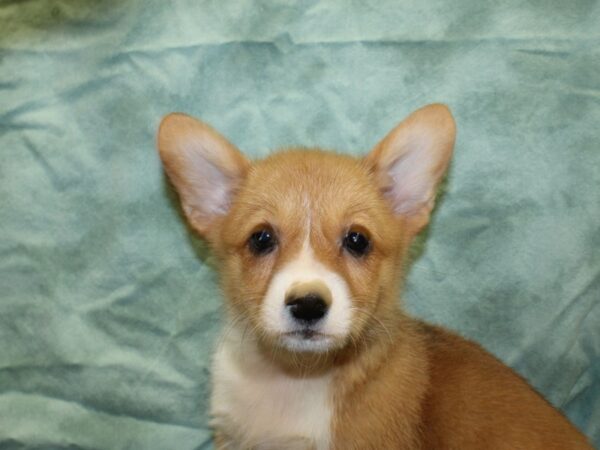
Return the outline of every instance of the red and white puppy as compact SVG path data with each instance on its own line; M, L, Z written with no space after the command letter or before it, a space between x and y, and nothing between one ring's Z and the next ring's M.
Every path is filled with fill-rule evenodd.
M289 149L251 163L235 147L209 126L182 113L165 116L158 134L158 146L165 170L180 196L183 210L190 223L210 244L218 260L222 286L226 297L227 324L214 360L212 410L216 444L219 449L511 449L591 449L584 436L516 374L476 344L443 329L411 319L401 309L398 300L405 257L411 240L428 222L437 186L449 165L455 138L455 123L448 109L442 105L430 105L413 113L386 136L365 158L356 158L319 150Z

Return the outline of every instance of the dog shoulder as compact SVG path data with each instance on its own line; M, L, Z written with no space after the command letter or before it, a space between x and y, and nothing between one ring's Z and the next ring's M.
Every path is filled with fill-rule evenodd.
M421 330L426 339L429 356L430 388L424 404L424 419L423 428L428 448L502 448L545 449L592 449L583 436L549 403L519 375L479 345L443 328L421 323Z

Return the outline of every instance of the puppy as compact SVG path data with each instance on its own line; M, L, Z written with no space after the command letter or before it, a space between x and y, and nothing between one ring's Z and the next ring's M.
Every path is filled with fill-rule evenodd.
M478 345L444 329L410 318L400 307L398 301L406 252L414 236L429 222L437 186L449 163L455 140L455 123L447 107L437 104L418 109L395 128L363 159L312 149L288 149L258 161L249 161L228 141L209 126L184 114L170 114L163 119L158 134L158 148L166 173L179 194L183 211L192 227L208 241L218 261L221 282L226 301L226 327L214 359L213 373L212 412L216 446L220 449L379 449L505 449L509 450L592 449L584 436L520 377Z

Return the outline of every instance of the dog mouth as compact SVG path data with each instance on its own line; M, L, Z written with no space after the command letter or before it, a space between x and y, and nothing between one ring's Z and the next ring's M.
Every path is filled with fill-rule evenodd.
M307 328L284 333L280 337L280 341L281 345L291 351L298 352L325 352L336 346L334 336L323 333Z
M306 329L297 330L285 333L284 334L285 337L294 338L302 340L314 340L314 341L331 337L327 335L316 331L312 329L304 328Z

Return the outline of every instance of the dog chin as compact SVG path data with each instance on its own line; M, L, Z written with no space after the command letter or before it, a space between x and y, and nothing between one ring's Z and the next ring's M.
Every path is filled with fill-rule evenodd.
M338 340L333 336L307 330L303 331L297 331L285 333L280 336L280 345L289 351L296 352L301 352L324 353L340 346Z

